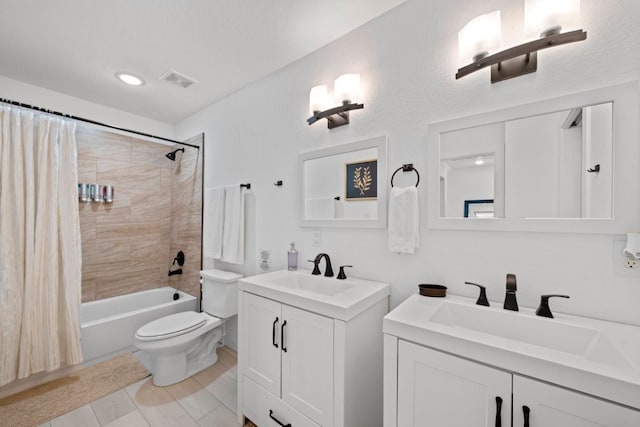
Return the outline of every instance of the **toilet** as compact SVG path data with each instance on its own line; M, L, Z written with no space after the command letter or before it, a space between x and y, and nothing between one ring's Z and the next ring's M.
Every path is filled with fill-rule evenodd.
M150 322L139 328L135 334L133 342L134 346L143 352L141 358L153 375L153 384L157 386L165 386L179 382L213 365L217 360L217 347L223 335L223 325L226 319L238 314L237 299L237 282L243 276L236 273L213 269L200 271L202 290L202 312L189 311L176 313Z

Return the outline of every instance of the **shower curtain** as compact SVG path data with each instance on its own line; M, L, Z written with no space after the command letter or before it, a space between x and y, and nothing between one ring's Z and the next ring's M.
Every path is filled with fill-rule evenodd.
M52 371L62 366L82 363L80 339L79 310L81 299L81 249L77 189L77 169L75 131L75 123L47 115L8 106L0 106L0 386L41 371Z

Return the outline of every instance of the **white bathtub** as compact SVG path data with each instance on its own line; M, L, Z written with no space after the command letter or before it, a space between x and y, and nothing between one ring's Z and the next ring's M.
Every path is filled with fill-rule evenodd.
M101 360L107 356L134 350L132 342L135 332L143 325L151 321L174 313L193 310L197 310L198 303L195 297L170 287L162 287L155 289L89 302L81 304L80 315L82 348L84 363ZM174 300L175 293L179 295L178 299Z

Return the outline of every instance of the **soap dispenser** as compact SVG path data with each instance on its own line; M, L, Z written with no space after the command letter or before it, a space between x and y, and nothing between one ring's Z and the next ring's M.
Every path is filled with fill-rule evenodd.
M290 248L288 252L288 270L291 271L295 271L297 270L298 258L298 252L295 248L295 243L290 243Z

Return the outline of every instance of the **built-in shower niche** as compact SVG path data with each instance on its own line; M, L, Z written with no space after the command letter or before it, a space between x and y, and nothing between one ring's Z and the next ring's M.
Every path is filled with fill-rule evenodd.
M79 204L81 229L83 262L82 281L82 301L86 302L169 285L197 296L201 254L202 156L198 149L186 146L184 152L176 150L180 147L115 133L79 124L76 135L78 155L78 183L107 183L118 191L111 204L88 202ZM182 275L168 276L175 254L182 249L186 257ZM201 135L186 142L200 147L203 139ZM166 155L174 151L173 160Z

